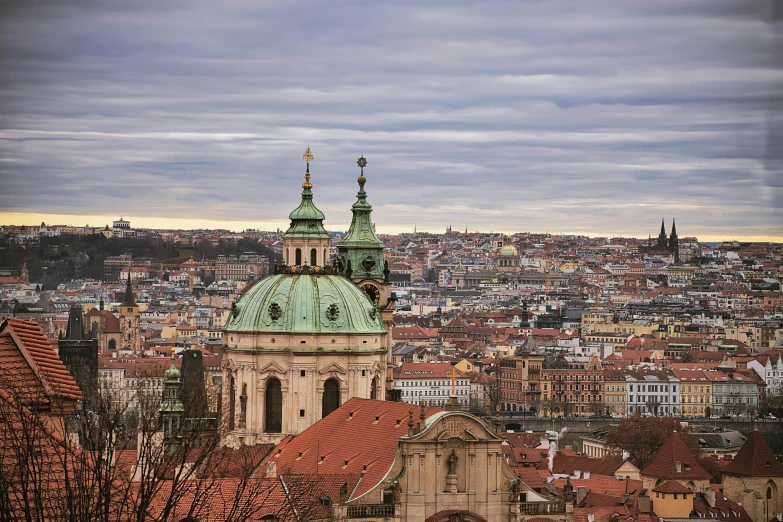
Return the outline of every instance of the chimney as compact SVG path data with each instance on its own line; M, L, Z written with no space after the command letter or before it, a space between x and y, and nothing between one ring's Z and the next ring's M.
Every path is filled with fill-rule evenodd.
M650 513L652 508L651 503L651 499L649 495L645 493L644 495L640 494L637 499L637 507L640 513Z
M703 489L703 494L705 501L709 506L709 507L714 508L716 503L716 494L714 489L708 487Z
M275 460L271 460L267 462L266 477L269 478L277 478L276 462Z
M587 490L586 486L580 486L577 488L576 501L576 505L579 506L585 499L587 494Z

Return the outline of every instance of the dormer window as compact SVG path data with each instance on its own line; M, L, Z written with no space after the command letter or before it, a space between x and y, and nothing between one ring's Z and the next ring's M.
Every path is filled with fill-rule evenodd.
M679 473L682 472L682 464L680 461L676 461L675 464L675 472Z

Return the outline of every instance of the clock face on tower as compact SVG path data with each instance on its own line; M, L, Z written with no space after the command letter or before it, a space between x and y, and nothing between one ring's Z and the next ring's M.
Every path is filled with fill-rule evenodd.
M375 304L378 304L380 296L380 292L378 288L372 284L368 283L361 286L361 288Z

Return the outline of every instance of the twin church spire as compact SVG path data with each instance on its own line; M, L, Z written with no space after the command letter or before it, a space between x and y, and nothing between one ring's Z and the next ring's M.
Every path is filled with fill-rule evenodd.
M359 189L356 202L352 206L352 221L348 231L338 244L338 256L334 263L340 274L350 278L362 278L385 279L388 273L383 254L384 245L376 235L371 218L372 207L368 202L365 190L366 178L363 171L368 161L362 156L356 161L361 173L358 179ZM305 180L302 185L301 203L289 215L290 225L284 236L284 250L285 264L289 266L327 266L329 262L329 243L330 235L323 226L324 214L314 205L310 169L310 163L315 159L309 146L301 157L306 163Z

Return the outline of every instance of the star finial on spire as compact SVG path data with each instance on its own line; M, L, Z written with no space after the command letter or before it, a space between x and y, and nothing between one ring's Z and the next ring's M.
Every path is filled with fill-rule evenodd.
M360 188L360 194L362 194L364 185L366 182L366 178L364 177L363 170L367 163L366 157L365 159L363 155L357 160L357 164L361 170L359 178L357 180L359 184Z

